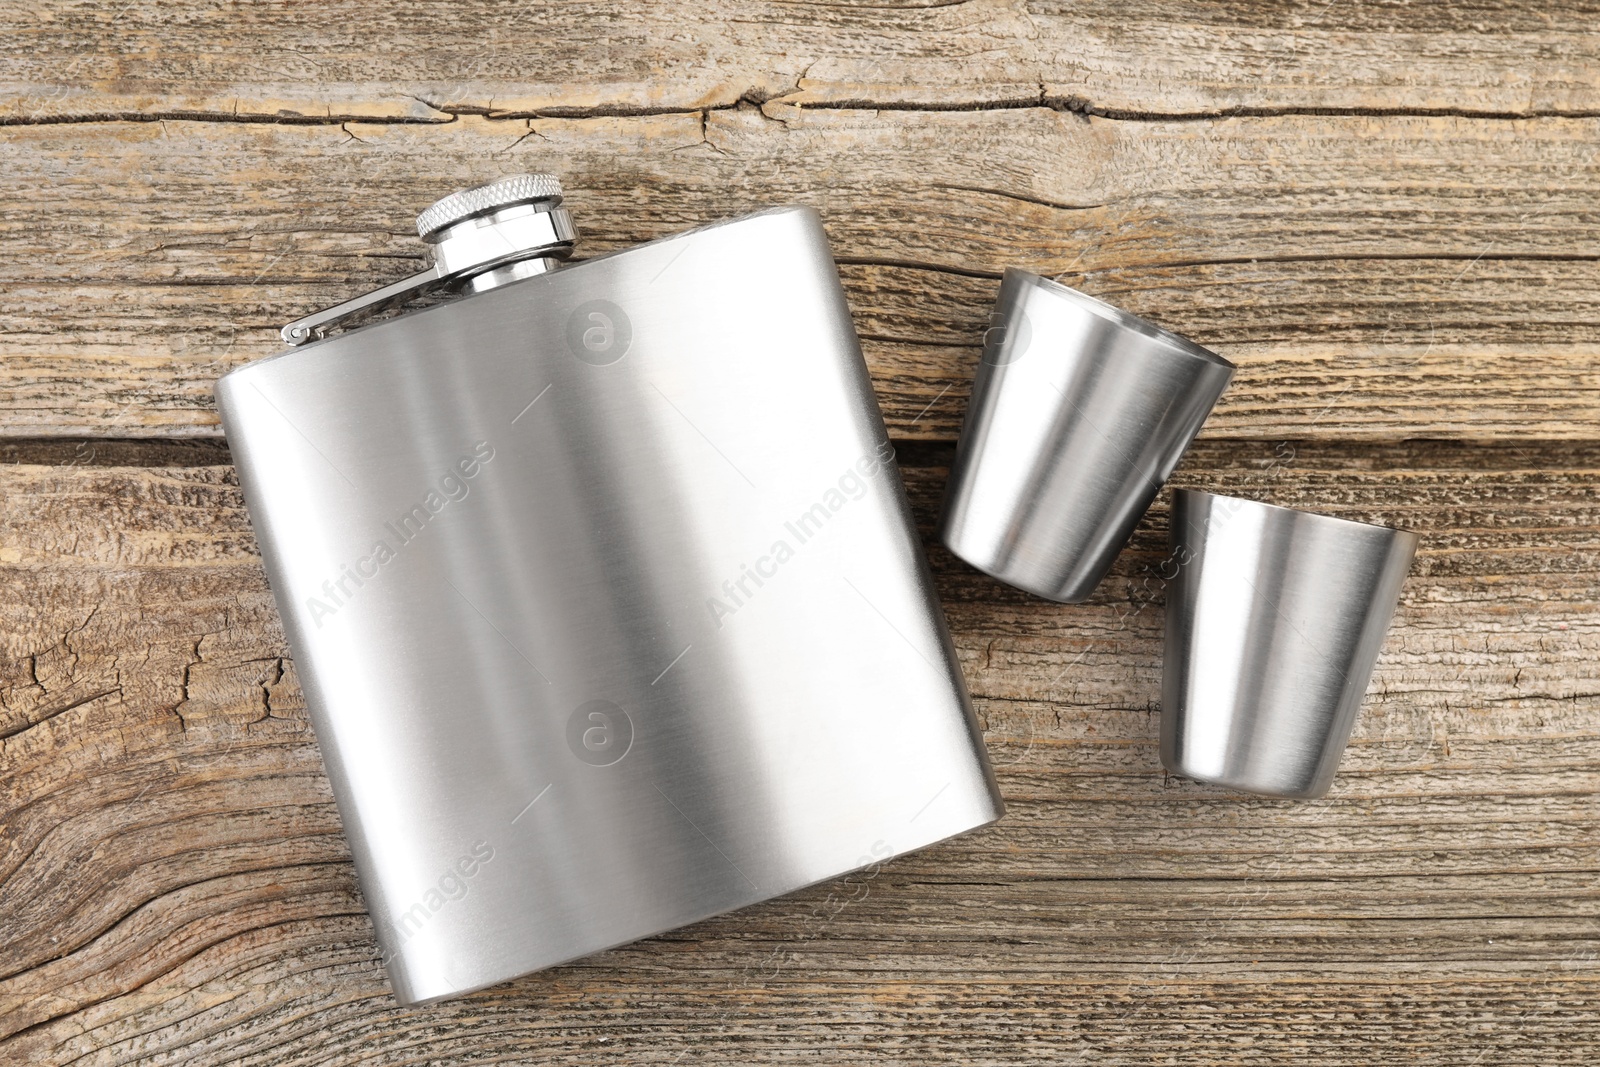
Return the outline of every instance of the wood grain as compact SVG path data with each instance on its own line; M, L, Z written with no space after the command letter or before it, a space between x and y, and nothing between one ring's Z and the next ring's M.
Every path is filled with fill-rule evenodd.
M1043 109L947 113L816 111L771 104L723 113L540 121L537 125L465 116L447 125L306 126L223 122L101 123L16 127L4 132L15 183L46 192L0 222L11 256L0 268L0 414L17 433L82 435L217 434L210 384L229 368L277 350L276 327L292 317L418 269L419 242L405 231L408 215L441 190L505 171L548 167L565 175L589 252L602 252L772 203L811 202L824 212L893 433L904 438L953 438L1000 271L1011 264L1058 276L1194 337L1242 364L1212 431L1239 437L1361 439L1526 437L1593 439L1600 420L1600 254L1585 236L1600 182L1591 146L1600 120L1487 121L1458 118L1257 118L1210 122L1116 122Z
M1529 5L1487 0L1472 3L1230 2L1202 5L1153 0L1136 3L986 0L905 4L756 2L696 6L659 2L441 6L416 0L380 5L344 0L313 5L269 1L240 8L194 0L107 10L78 0L46 0L7 8L8 32L0 46L0 93L11 100L0 113L14 123L108 114L155 115L182 113L319 121L348 115L426 121L469 110L501 114L704 109L781 97L799 105L963 108L1052 104L1113 114L1210 114L1243 110L1407 110L1504 115L1596 113L1600 108L1595 4Z
M787 1060L821 1053L840 1063L893 1052L931 1062L1145 1062L1167 1055L1268 1062L1302 1052L1357 1063L1376 1041L1431 1062L1584 1063L1600 1048L1600 890L1594 795L1600 788L1600 631L1593 574L1600 563L1600 467L1584 446L1320 445L1199 445L1176 481L1429 530L1334 794L1311 805L1251 798L1163 777L1155 752L1165 502L1154 510L1091 604L1070 608L1025 597L932 550L936 573L1011 812L999 826L893 863L869 883L825 886L442 1006L402 1011L389 998L292 669L229 466L14 465L0 470L5 676L0 682L0 1024L15 1055L41 1062L493 1062L508 1056L577 1063L610 1051L632 1062ZM949 448L908 444L901 451L919 522L932 525Z
M1600 1058L1600 342L1600 52L1595 3L1175 2L1171 0L668 3L122 3L0 3L0 740L0 1062L67 1064L759 1063L1146 1064L1591 1064ZM1001 270L1045 272L1188 334L1240 363L1234 383L1173 481L1418 530L1424 542L1332 796L1310 804L1252 798L1165 777L1156 755L1166 494L1089 605L1055 606L1003 586L928 548L1010 812L996 827L889 864L878 876L824 886L439 1006L401 1010L389 995L296 679L210 402L217 375L276 350L278 324L419 268L409 217L443 192L520 169L561 173L590 255L776 203L809 203L822 211L924 534L930 528Z

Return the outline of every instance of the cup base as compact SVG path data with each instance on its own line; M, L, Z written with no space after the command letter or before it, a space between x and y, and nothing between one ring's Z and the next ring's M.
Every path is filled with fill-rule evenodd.
M1174 766L1163 758L1162 763L1165 770L1170 774L1202 784L1276 799L1299 800L1321 799L1330 791L1332 783L1315 784L1305 789L1296 789L1289 787L1264 783L1241 777L1224 775L1216 776L1199 774Z
M1040 598L1063 604L1082 604L1090 599L1098 585L1099 577L1092 575L1086 580L1076 582L1065 589L1057 587L1045 587L1038 583L1031 574L1010 572L1005 568L988 566L968 558L946 540L944 545L958 558L976 570L998 581Z

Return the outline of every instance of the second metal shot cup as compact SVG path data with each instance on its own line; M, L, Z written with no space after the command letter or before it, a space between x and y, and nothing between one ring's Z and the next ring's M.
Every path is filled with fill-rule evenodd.
M1087 600L1199 429L1232 376L1235 365L1203 347L1083 293L1022 270L1006 270L950 477L941 529L942 540L957 556L992 576L1040 597L1071 603Z
M1167 590L1160 757L1169 771L1203 781L1270 795L1313 799L1326 793L1334 779L1418 543L1417 535L1405 531L1191 490L1174 492L1170 540L1177 575Z

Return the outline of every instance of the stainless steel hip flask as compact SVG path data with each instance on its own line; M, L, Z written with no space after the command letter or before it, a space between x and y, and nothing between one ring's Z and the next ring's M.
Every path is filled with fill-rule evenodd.
M465 992L829 879L993 821L1003 811L818 217L808 209L771 210L583 262L564 263L575 235L554 178L525 175L444 199L418 219L436 264L419 276L285 328L290 343L308 342L336 320L429 287L461 291L457 298L297 347L229 373L216 388L224 425L397 998L413 1004Z

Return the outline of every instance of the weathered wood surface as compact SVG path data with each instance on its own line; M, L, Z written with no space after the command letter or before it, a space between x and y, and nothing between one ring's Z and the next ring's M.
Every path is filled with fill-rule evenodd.
M1133 124L1041 109L943 113L820 111L770 104L731 111L525 123L466 116L446 125L290 125L194 122L64 124L3 129L14 179L39 192L1 224L11 253L0 310L6 417L26 432L84 434L217 433L209 387L221 372L275 348L280 323L421 268L410 216L436 193L487 174L548 167L565 175L588 253L604 251L767 204L807 201L823 209L894 434L947 439L955 433L1000 270L1013 263L1069 280L1212 345L1242 366L1212 425L1228 435L1278 437L1590 437L1600 415L1600 250L1582 240L1600 197L1599 120L1346 119L1304 116ZM1363 403L1329 403L1351 389Z
M1249 17L1245 7L1190 26L1181 11L1006 12L980 1L922 11L776 4L708 29L674 6L443 17L437 8L194 7L185 17L135 6L110 23L87 8L18 12L19 31L0 43L0 135L11 181L0 272L0 415L21 433L82 435L217 434L209 387L218 374L273 347L278 324L418 268L420 251L408 220L441 191L515 169L552 169L564 175L591 254L774 203L809 202L824 211L894 434L944 440L955 433L995 277L1015 264L1072 281L1215 346L1243 367L1214 424L1233 437L1589 437L1600 420L1600 253L1592 234L1600 194L1600 66L1590 13L1569 8L1536 17L1501 6L1429 19L1347 3ZM1352 389L1364 402L1329 404Z
M1191 4L883 4L219 5L0 4L0 601L0 1061L55 1063L860 1062L885 1055L947 1063L1591 1063L1600 1058L1600 513L1600 44L1591 5ZM272 351L278 323L418 267L408 216L443 190L522 168L561 172L592 254L776 202L810 202L823 211L921 522L930 525L999 270L1010 263L1058 275L1223 350L1241 372L1176 481L1412 527L1425 541L1333 796L1309 805L1242 797L1163 777L1156 755L1164 497L1091 605L1051 606L929 551L1011 811L997 827L892 864L867 884L812 890L438 1007L403 1011L388 995L289 657L209 403L217 374Z
M1600 1047L1600 909L1595 794L1600 788L1600 638L1593 582L1572 579L1600 567L1600 467L1568 446L1270 448L1201 445L1178 480L1430 529L1335 794L1312 805L1250 799L1163 778L1155 752L1160 609L1143 607L1166 516L1159 506L1092 605L1063 608L1007 590L934 551L936 570L1012 812L999 826L892 864L865 888L824 887L440 1007L401 1011L387 995L325 781L230 467L10 466L2 470L7 675L0 680L0 769L4 806L0 1021L18 1053L47 1062L301 1062L590 1058L609 1048L624 1062L854 1057L891 1050L929 1062L1144 1062L1165 1055L1275 1062L1301 1052L1356 1063L1381 1043L1438 1062L1590 1063ZM909 450L907 477L923 525L933 520L945 453Z
M807 106L954 108L1028 106L1042 101L1118 115L1205 115L1242 109L1405 110L1520 116L1600 113L1600 43L1593 32L1599 9L1591 2L1533 5L1487 0L1466 4L1403 4L1316 0L1192 4L1161 0L1136 3L982 0L904 4L749 2L734 9L663 2L448 6L414 0L382 5L346 0L324 3L97 5L75 0L8 6L0 116L19 122L61 116L199 114L321 119L331 114L436 121L441 110L479 109L501 114L702 109L776 97Z

